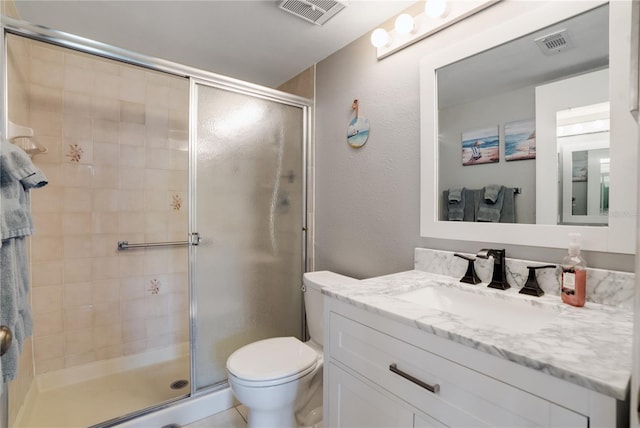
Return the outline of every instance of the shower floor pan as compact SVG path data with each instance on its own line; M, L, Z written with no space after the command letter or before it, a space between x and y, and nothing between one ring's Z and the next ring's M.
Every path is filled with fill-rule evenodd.
M189 362L186 356L181 358L103 377L59 388L36 393L36 397L29 408L25 408L20 426L25 428L58 427L72 428L77 427L86 427L167 401L189 393L189 386L172 390L171 385L176 381L189 379Z

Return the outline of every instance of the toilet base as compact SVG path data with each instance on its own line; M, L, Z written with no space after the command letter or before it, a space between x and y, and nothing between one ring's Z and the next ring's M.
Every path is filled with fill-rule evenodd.
M274 409L268 411L257 409L249 409L247 428L297 428L298 426L293 415L294 410L292 406L286 408Z
M323 410L322 406L315 408L301 417L300 413L297 414L297 422L299 428L322 428L322 422Z
M237 383L232 375L228 378L233 393L238 400L248 408L248 428L297 428L295 417L299 393L307 390L314 373L309 373L301 378L284 384L261 387L253 387Z

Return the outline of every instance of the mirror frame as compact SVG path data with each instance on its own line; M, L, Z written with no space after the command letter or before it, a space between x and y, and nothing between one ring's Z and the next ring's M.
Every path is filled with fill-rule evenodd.
M567 234L576 232L582 234L582 248L586 250L631 254L635 253L635 237L637 210L637 157L638 125L630 112L632 68L631 17L632 2L609 2L609 82L611 126L610 133L611 142L610 205L609 226L581 226L505 223L487 223L439 221L438 160L438 145L437 70L442 67L608 3L604 1L559 2L547 1L516 15L505 16L501 2L480 14L495 15L492 26L484 31L450 45L422 59L420 63L421 146L420 169L421 173L420 234L423 237L555 248L566 248L568 244ZM544 168L536 162L536 177L544 176Z

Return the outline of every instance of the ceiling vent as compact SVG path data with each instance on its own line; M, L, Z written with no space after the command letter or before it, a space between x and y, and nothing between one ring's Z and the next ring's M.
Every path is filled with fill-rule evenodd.
M569 37L566 28L552 33L535 39L536 43L544 55L554 55L574 47Z
M307 21L317 25L322 25L345 7L345 4L341 2L330 0L285 0L280 3L280 8Z

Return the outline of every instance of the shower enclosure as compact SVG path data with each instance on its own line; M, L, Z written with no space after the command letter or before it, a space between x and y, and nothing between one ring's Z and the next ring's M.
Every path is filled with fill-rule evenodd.
M309 100L93 42L3 17L3 132L8 120L32 128L38 143L47 147L47 153L34 155L33 162L47 174L50 184L31 198L37 233L31 238L32 306L35 321L34 336L24 347L19 376L8 388L9 424L36 425L45 420L67 426L104 426L226 388L225 360L237 347L270 336L304 336L301 277L306 265L306 163L310 116ZM118 252L119 241L144 245ZM15 144L30 144L29 139L15 139ZM104 394L118 390L117 399Z

